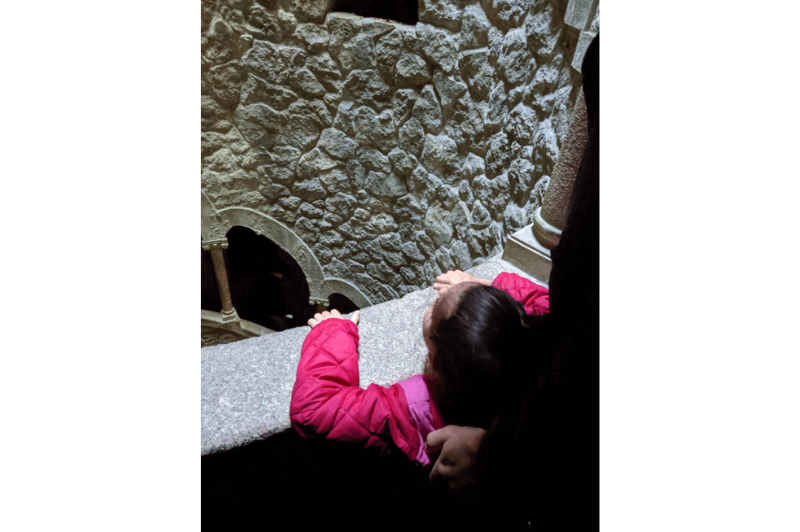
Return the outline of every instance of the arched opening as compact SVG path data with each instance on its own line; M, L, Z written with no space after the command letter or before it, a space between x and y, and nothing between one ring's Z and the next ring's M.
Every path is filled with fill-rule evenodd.
M348 314L360 309L360 307L354 303L351 299L344 295L339 293L332 293L329 297L330 304L328 310L336 309L343 314Z
M223 250L226 266L232 302L240 318L276 331L280 331L306 324L307 320L315 314L316 306L309 304L309 288L304 274L297 262L274 242L246 227L234 226L227 232L228 248ZM202 296L202 309L218 311L222 308L210 253L204 250L203 257Z
M226 255L232 302L240 317L274 330L279 331L303 325L313 316L316 307L309 304L309 289L304 273L294 258L269 239L246 227L234 226L226 234L229 244Z
M374 0L333 0L331 12L344 12L366 17L386 19L409 25L415 25L418 21L418 0L386 0L378 2Z

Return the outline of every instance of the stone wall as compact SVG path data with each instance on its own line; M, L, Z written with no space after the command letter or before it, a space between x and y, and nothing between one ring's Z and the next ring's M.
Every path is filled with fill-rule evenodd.
M329 0L202 0L202 190L217 209L240 207L260 212L291 229L311 249L327 277L348 280L376 302L391 300L429 285L438 273L454 268L467 269L500 252L506 236L532 222L532 211L540 205L569 123L570 112L579 88L579 73L570 67L579 32L563 23L567 3L553 0L420 0L419 23L413 26L329 11Z

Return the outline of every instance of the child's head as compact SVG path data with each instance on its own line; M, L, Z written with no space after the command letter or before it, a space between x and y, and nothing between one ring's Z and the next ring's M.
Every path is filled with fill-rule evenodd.
M529 319L522 306L504 291L477 283L459 283L437 297L423 319L423 335L429 351L425 372L433 383L432 390L433 399L446 424L457 424L487 428L497 411L499 402L506 390L502 387L515 379L506 379L501 370L512 371L508 366L518 359L530 356Z

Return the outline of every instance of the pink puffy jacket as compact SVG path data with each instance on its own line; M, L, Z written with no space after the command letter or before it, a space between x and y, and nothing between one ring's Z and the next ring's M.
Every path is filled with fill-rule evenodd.
M425 376L417 375L387 388L372 383L366 390L359 387L358 348L359 338L357 326L348 320L328 319L314 327L304 342L291 401L290 416L292 425L303 436L323 435L327 438L340 441L365 442L365 446L389 450L392 444L411 459L427 466L431 461L424 450L424 442L429 432L442 428L443 424L437 410L431 401ZM505 291L521 303L529 314L543 314L549 312L549 293L547 289L514 274L502 273L491 284Z

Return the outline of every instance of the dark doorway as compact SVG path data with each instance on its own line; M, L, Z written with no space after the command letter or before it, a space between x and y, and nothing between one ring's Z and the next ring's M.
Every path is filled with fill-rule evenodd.
M309 304L309 288L303 271L293 258L272 241L246 227L233 226L226 235L229 245L223 252L226 262L232 301L239 317L276 331L280 331L306 324L307 320L314 315L316 306ZM222 308L210 253L203 251L202 300L202 309L218 311Z
M293 257L267 238L245 227L234 225L227 234L229 247L222 252L225 259L233 305L241 318L277 331L305 325L316 311L316 306L309 304L309 288L304 273ZM201 309L219 312L222 306L210 251L202 250L202 270ZM334 293L329 296L330 303L328 310L336 309L343 314L349 314L361 308L345 295Z

